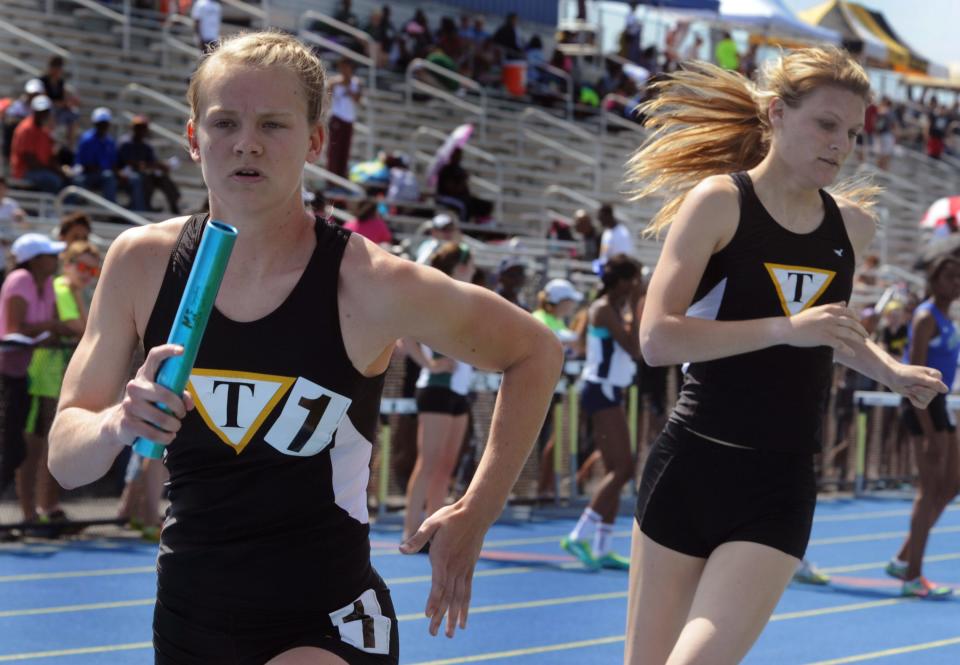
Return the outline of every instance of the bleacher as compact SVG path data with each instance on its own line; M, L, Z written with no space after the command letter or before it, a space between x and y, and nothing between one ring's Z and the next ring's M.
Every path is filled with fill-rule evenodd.
M484 153L468 152L464 158L477 194L494 201L498 225L513 236L534 265L539 256L549 257L550 277L583 267L564 263L555 247L541 240L551 220L568 218L576 208L611 203L635 233L640 261L651 267L659 254L659 243L641 236L642 229L658 207L659 201L627 202L623 194L624 162L642 139L642 131L612 131L596 112L585 120L567 121L563 109L542 109L493 91L484 91L482 97L471 89L454 99L430 92L406 77L380 69L373 78L376 87L368 87L354 137L353 160L368 159L378 150L408 152L421 173L445 134L466 121L478 127L469 145ZM184 92L197 55L188 21L135 11L128 26L90 7L92 0L8 0L0 5L0 32L4 37L0 51L0 74L7 85L6 94L15 94L57 48L65 50L71 82L83 103L81 120L97 105L114 109L118 133L123 133L131 115L142 112L151 118L152 140L161 157L179 156L182 166L175 173L186 211L199 207L205 197L199 168L190 162L183 148L182 130L186 116ZM888 173L849 159L844 175L867 174L885 188L880 202L882 226L872 249L884 264L909 272L925 239L916 226L924 210L934 199L960 191L959 164L948 159L938 162L901 147ZM270 3L270 23L292 31L300 28L302 11L334 13L336 0L284 0ZM40 227L49 226L69 206L38 193L14 190L11 194L30 209ZM264 25L260 5L231 0L225 6L224 33ZM456 15L456 8L400 1L393 4L395 25L399 25L421 5L434 25L442 15ZM321 168L307 171L309 188L343 187ZM492 265L509 247L481 247L480 264ZM402 236L416 232L418 219L400 218L389 220ZM354 3L354 12L363 20L378 3L368 0ZM96 219L118 219L101 208L87 203L81 206ZM108 240L123 226L107 224L96 231ZM524 26L525 33L549 34L550 26ZM151 221L167 216L163 213L142 215ZM356 73L367 83L372 78L362 69ZM499 19L488 16L488 28L495 28Z

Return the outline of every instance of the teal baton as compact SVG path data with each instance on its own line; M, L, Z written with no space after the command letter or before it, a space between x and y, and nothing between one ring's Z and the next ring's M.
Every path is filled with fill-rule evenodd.
M168 358L163 362L157 374L156 382L180 396L185 389L188 381L238 233L236 228L222 222L210 220L206 225L167 342L182 346L184 350L181 355ZM139 436L133 446L134 451L145 457L157 459L162 456L164 446ZM166 412L171 413L165 404L157 403L157 407Z

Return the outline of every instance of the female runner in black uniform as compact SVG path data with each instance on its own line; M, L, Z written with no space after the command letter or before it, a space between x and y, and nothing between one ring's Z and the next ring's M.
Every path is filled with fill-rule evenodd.
M84 336L69 367L51 436L50 469L65 488L88 484L106 472L119 452L139 435L165 444L171 504L161 534L154 630L155 662L182 665L223 663L287 665L398 662L398 631L388 590L371 565L366 498L368 471L383 375L397 339L407 336L472 365L505 372L486 450L465 497L430 516L400 550L415 553L430 539L433 582L425 609L435 636L445 615L447 636L466 624L472 574L487 527L495 520L533 445L560 371L563 353L551 331L489 292L388 254L356 234L315 221L301 201L302 167L319 159L323 142L324 71L318 59L294 38L278 33L251 33L230 38L203 59L187 91L192 111L187 128L192 158L201 165L210 200L210 217L228 222L241 230L186 392L180 397L153 382L160 361L181 351L164 343L208 216L182 217L124 232L110 248ZM127 382L130 357L142 341L148 356L133 380ZM170 406L172 417L155 408L156 401Z
M870 83L862 68L842 51L829 47L798 50L770 64L761 86L706 63L692 63L658 85L659 96L645 108L653 134L632 160L630 178L639 184L638 196L660 190L673 197L653 221L652 230L670 229L647 295L640 331L642 353L650 365L690 363L675 410L650 453L641 480L633 537L626 645L626 662L662 665L738 663L759 635L805 551L817 496L812 455L817 451L834 358L872 377L921 406L945 389L936 370L899 364L869 340L848 306L855 260L871 244L874 220L856 203L870 192L853 191L849 200L832 197L822 189L833 183L863 124Z

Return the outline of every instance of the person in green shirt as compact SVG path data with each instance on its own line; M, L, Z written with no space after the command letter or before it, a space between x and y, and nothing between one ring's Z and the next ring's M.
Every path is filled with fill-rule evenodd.
M538 295L538 307L531 315L549 328L564 345L569 354L577 343L579 335L568 327L566 322L583 299L583 295L567 279L554 279L549 281ZM538 446L540 450L540 471L538 481L538 497L548 498L554 495L555 476L553 466L554 439L552 409L564 397L560 394L555 394L551 406L538 437Z
M71 333L71 338L56 339L51 346L35 349L27 373L28 379L29 409L24 433L29 447L44 451L42 458L37 461L33 487L44 490L39 502L48 508L38 513L40 523L63 521L67 518L59 503L59 486L52 478L46 464L47 435L55 413L63 376L69 357L68 344L83 335L88 311L83 292L100 274L100 254L98 248L86 241L78 241L70 244L62 255L63 274L54 279L53 284L56 301L57 317ZM41 482L42 474L49 476Z
M734 71L738 71L740 66L740 58L736 43L729 32L723 32L721 40L715 45L714 56L717 65L724 69Z

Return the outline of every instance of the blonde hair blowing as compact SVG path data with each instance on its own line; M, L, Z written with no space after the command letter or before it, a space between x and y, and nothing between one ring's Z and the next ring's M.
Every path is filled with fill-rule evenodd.
M322 121L326 88L326 74L323 64L310 50L294 37L276 30L256 32L242 32L221 40L214 50L203 56L191 78L187 92L187 99L191 109L191 119L196 122L201 105L200 90L210 69L217 64L238 64L261 68L276 66L287 68L297 75L306 93L307 109L307 118L310 125Z
M652 236L658 234L672 222L687 192L705 177L751 169L761 162L768 152L772 133L767 113L770 100L780 98L790 107L798 107L808 93L822 86L836 86L869 100L870 84L866 72L844 51L831 45L797 50L766 63L758 85L740 75L705 62L695 61L684 63L683 69L652 85L654 97L639 108L647 116L646 127L650 132L644 142L628 161L627 182L633 185L631 196L634 200L658 193L668 200L645 231ZM879 188L859 184L838 186L845 197L868 209Z

